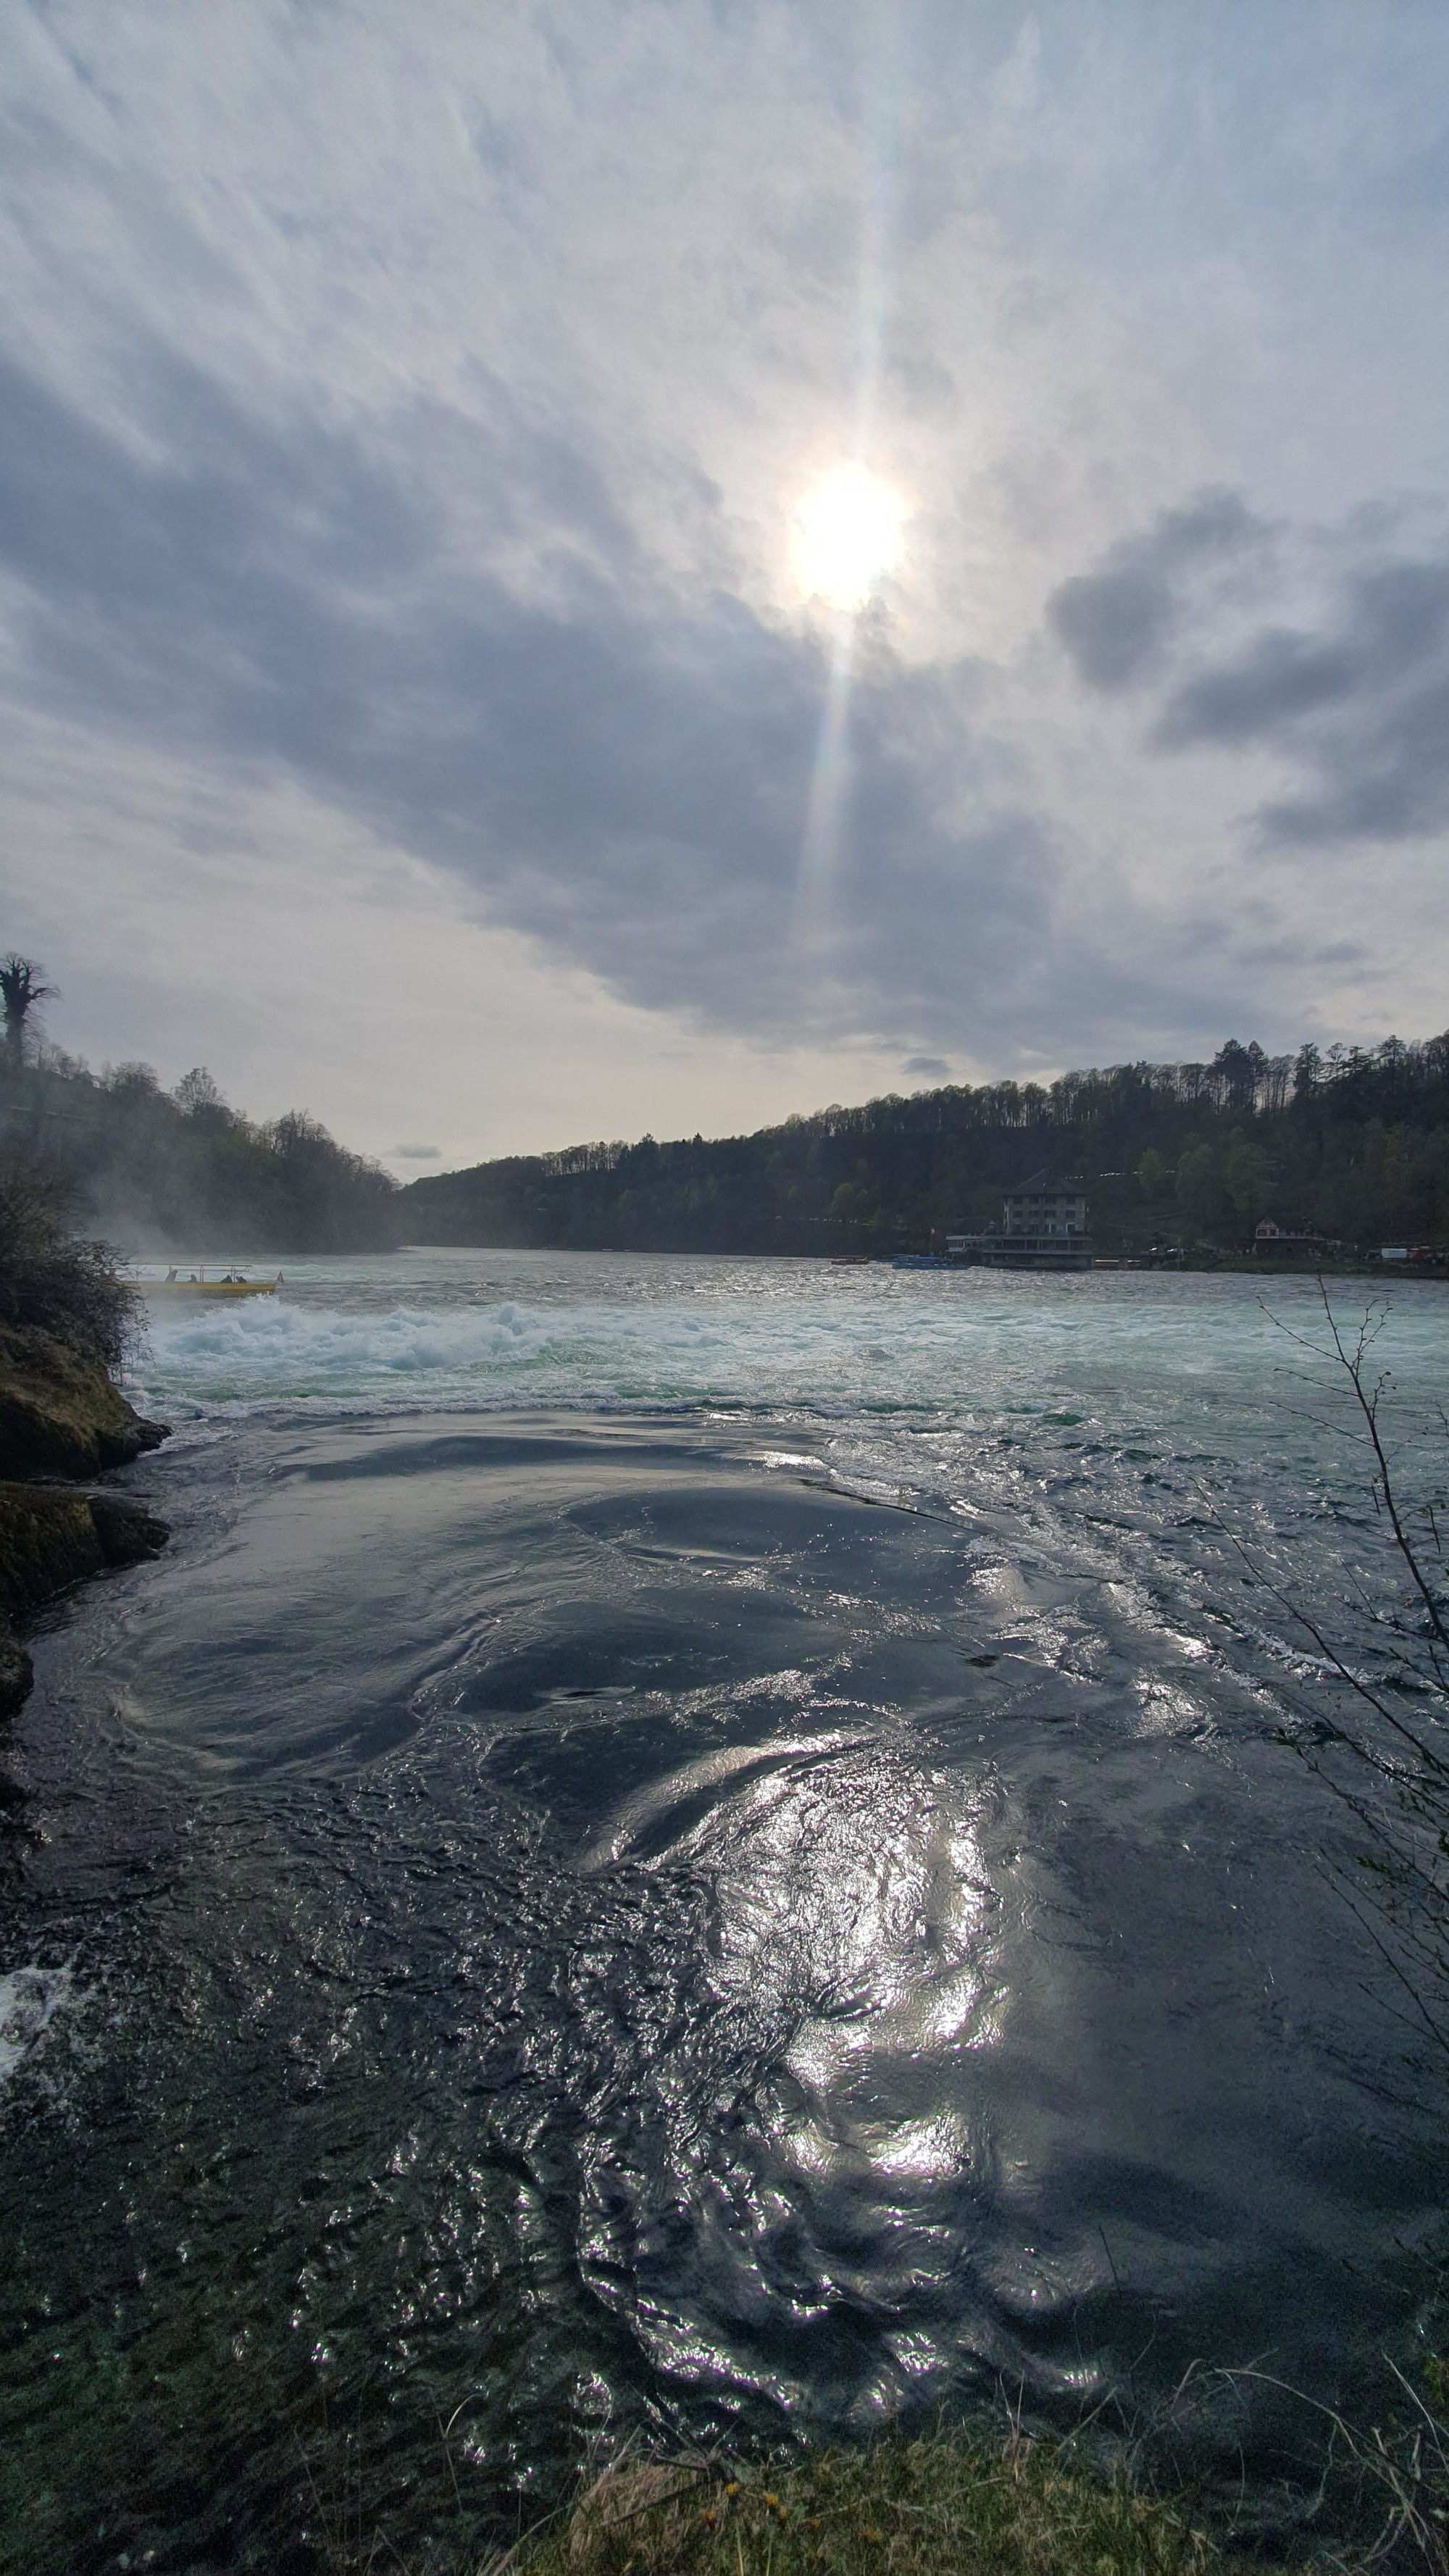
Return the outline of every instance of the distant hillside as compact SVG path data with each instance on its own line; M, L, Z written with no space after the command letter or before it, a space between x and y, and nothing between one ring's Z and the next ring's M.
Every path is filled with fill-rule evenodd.
M1047 1087L1006 1082L887 1097L731 1139L582 1145L549 1155L508 1158L418 1180L400 1191L396 1210L409 1240L432 1243L802 1254L926 1245L931 1236L996 1220L1004 1190L1038 1167L1084 1182L1093 1239L1109 1252L1174 1242L1207 1257L1240 1249L1262 1216L1312 1228L1353 1248L1391 1240L1442 1244L1449 1236L1449 1034L1415 1046L1391 1038L1375 1050L1337 1048L1269 1059L1259 1046L1228 1042L1210 1064L1134 1065L1069 1074Z
M69 1185L75 1221L133 1252L247 1255L393 1248L402 1237L401 1193L389 1175L338 1145L319 1124L300 1111L260 1126L229 1106L201 1068L167 1094L148 1065L128 1064L97 1074L52 1050L42 1050L39 1062L0 1060L0 1149L38 1158Z

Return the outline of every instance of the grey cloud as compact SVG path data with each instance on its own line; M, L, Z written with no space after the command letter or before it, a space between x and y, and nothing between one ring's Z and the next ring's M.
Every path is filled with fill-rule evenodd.
M395 432L393 457L317 427L267 428L159 357L153 364L153 417L165 426L166 462L104 432L13 369L0 378L0 558L29 594L19 631L21 683L35 701L171 745L290 768L311 787L477 886L493 911L643 1004L691 1007L734 1027L779 1033L912 1026L923 1036L1010 1033L1025 994L1048 1014L1056 975L1080 1022L1094 961L1055 959L1049 932L1059 862L1033 814L987 803L963 826L942 821L946 794L969 809L973 746L949 674L910 676L879 656L853 696L850 805L830 903L807 958L796 939L801 847L826 679L818 645L771 629L731 598L687 610L654 594L590 464L499 401L491 426L428 410ZM475 495L483 529L528 566L526 579L458 546L428 477L429 458L444 452L443 486Z
M1236 743L1275 733L1286 722L1342 700L1353 691L1358 675L1354 657L1340 644L1322 643L1304 634L1272 629L1260 636L1236 662L1200 673L1178 690L1153 732L1158 747L1181 748L1205 742Z
M1265 527L1229 492L1201 495L1115 546L1099 567L1062 585L1049 605L1049 615L1083 679L1093 687L1158 693L1145 742L1154 751L1272 751L1305 774L1304 791L1267 801L1252 819L1268 844L1304 846L1425 836L1449 824L1449 562L1440 552L1416 557L1385 549L1395 516L1389 509L1339 531ZM1315 622L1268 618L1242 632L1243 605L1213 577L1247 558L1259 599L1294 577L1321 580L1323 562L1340 566L1330 604ZM1226 624L1235 641L1214 644Z
M402 1143L390 1148L392 1159L411 1161L428 1161L441 1159L441 1148L430 1144Z
M1173 596L1167 583L1144 572L1123 571L1073 577L1061 585L1048 604L1052 624L1085 683L1107 693L1127 687L1156 656L1174 623Z
M1113 547L1097 571L1072 577L1058 587L1048 603L1048 617L1081 678L1089 686L1108 693L1125 690L1154 667L1179 628L1183 577L1205 563L1233 555L1266 533L1236 493L1211 489L1179 508L1162 512L1148 530Z
M1437 832L1449 821L1449 562L1389 559L1349 574L1324 632L1267 627L1228 659L1205 665L1174 692L1151 737L1163 749L1256 744L1274 750L1308 771L1310 792L1265 804L1256 819L1268 840L1291 845L1411 838Z
M950 1065L946 1058L936 1055L913 1055L903 1062L902 1071L905 1076L921 1080L943 1082L948 1081L950 1074Z

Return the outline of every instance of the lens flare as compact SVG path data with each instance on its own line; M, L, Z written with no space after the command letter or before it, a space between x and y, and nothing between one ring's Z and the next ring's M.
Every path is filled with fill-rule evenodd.
M861 608L883 577L895 569L900 559L904 503L888 484L861 464L843 463L828 473L807 492L794 513L794 554L796 574L805 597L820 600L835 611L850 613Z

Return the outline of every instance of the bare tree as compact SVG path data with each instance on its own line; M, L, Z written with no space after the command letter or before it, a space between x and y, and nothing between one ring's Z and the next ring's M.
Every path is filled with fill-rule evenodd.
M1388 1418L1395 1394L1392 1372L1378 1364L1375 1347L1389 1310L1371 1307L1348 1332L1339 1324L1322 1277L1317 1282L1327 1334L1321 1341L1297 1332L1276 1314L1270 1319L1345 1386L1363 1449L1365 1480L1403 1590L1398 1600L1361 1592L1359 1607L1392 1659L1389 1673L1366 1672L1350 1646L1330 1632L1325 1616L1283 1587L1232 1531L1226 1533L1255 1577L1312 1643L1325 1669L1311 1732L1300 1747L1364 1830L1360 1869L1349 1899L1398 1982L1407 2019L1436 2052L1449 2057L1449 1530L1443 1516L1449 1417L1438 1407L1432 1422L1415 1422L1406 1442ZM1428 1435L1438 1449L1428 1490L1412 1497L1404 1490L1403 1458Z
M45 999L57 997L56 989L43 981L44 970L37 962L24 958L12 951L0 963L0 1002L3 1006L6 1059L14 1071L23 1064L27 1018L34 1007Z
M1412 2042L1407 2071L1415 2093L1438 2092L1449 2056L1449 1540L1444 1497L1449 1468L1449 1418L1440 1406L1401 1414L1393 1379L1374 1348L1390 1310L1371 1306L1345 1331L1319 1278L1324 1335L1301 1334L1266 1307L1272 1321L1320 1365L1349 1399L1349 1437L1356 1437L1386 1552L1381 1571L1356 1583L1357 1606L1379 1651L1366 1669L1361 1642L1335 1634L1330 1612L1306 1604L1218 1517L1241 1560L1315 1648L1319 1679L1297 1697L1310 1726L1294 1737L1295 1748L1356 1820L1357 1865L1329 1870L1397 1986L1400 2020ZM1317 2408L1333 2429L1331 2455L1351 2465L1364 2501L1377 2494L1387 2509L1383 2528L1356 2563L1423 2567L1430 2576L1449 2576L1449 2359L1442 2344L1449 2262L1442 2240L1425 2247L1423 2261L1428 2303L1421 2327L1438 2342L1412 2376L1389 2359L1399 2391L1385 2423L1355 2433L1332 2408Z

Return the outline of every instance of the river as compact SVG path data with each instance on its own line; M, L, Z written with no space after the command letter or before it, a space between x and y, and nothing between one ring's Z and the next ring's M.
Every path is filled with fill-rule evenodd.
M405 2549L456 2511L471 2535L502 2527L597 2441L859 2436L1015 2390L1043 2421L1156 2419L1168 2408L1204 2460L1272 2482L1293 2438L1273 2394L1185 2370L1246 2363L1352 2407L1412 2338L1417 2256L1443 2204L1442 2117L1408 2076L1380 1962L1331 1877L1351 1824L1293 1747L1324 1688L1300 1630L1252 1577L1232 1537L1381 1658L1348 1586L1385 1565L1342 1409L1285 1330L1314 1331L1312 1285L1226 1276L929 1274L787 1262L469 1252L290 1262L279 1301L156 1315L134 1390L176 1436L121 1480L173 1523L170 1551L63 1604L35 1640L39 1683L10 1740L0 1888L0 2478L9 2566L305 2568L304 2531L376 2514ZM1380 1341L1411 1407L1442 1389L1446 1292L1402 1282Z

